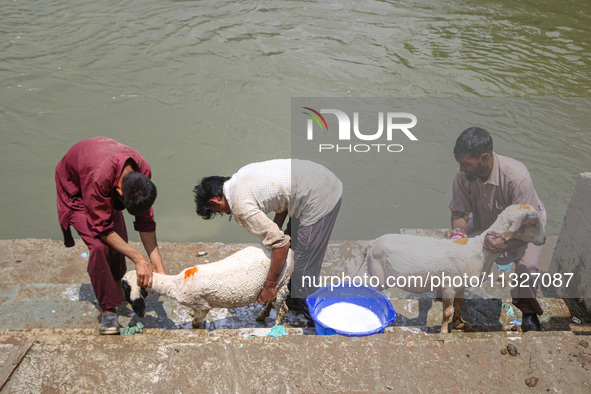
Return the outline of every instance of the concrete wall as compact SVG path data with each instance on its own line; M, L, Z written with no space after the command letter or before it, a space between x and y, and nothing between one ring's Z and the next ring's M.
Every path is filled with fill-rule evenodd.
M563 298L583 298L586 308L591 311L591 173L581 173L579 178L566 213L549 269L549 273L563 275L563 279L567 279L564 274L570 273L574 274L568 287L555 287L543 289L546 295Z

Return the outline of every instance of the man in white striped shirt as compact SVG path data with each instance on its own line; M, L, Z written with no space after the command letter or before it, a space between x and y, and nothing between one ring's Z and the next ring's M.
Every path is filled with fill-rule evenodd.
M260 238L262 243L272 250L271 264L265 284L257 301L272 302L277 297L276 281L285 261L290 244L294 252L295 262L294 271L291 278L291 297L305 313L311 324L305 303L305 298L313 289L303 287L303 276L313 278L319 276L328 242L341 204L342 182L330 171L321 165L310 161L294 159L279 159L245 165L230 178L215 176L205 178L194 188L196 208L197 213L205 219L211 219L218 213L233 214L237 223L254 235ZM299 227L291 233L295 235L293 240L281 230L287 216L299 220ZM266 215L275 211L275 217L273 221Z

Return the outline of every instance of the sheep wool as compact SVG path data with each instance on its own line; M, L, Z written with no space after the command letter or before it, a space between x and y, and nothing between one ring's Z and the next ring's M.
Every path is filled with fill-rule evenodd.
M405 277L409 279L401 288L412 293L421 293L433 290L429 279L444 274L449 277L458 276L480 276L481 272L487 273L501 253L493 253L483 248L485 237L488 231L499 232L504 240L516 239L541 245L545 242L545 234L542 222L536 210L528 205L512 205L505 209L489 229L477 237L452 240L401 234L388 234L371 241L364 251L365 260L370 277L376 277L379 281L379 290L394 286L391 278ZM447 321L453 309L449 304L455 299L457 304L463 302L464 289L441 285L444 313L441 332L447 332ZM454 315L454 324L461 327L458 306Z
M240 307L256 302L259 294L262 289L270 267L271 257L271 251L260 243L243 249L226 258L216 262L191 267L184 270L177 275L169 275L153 274L153 286L146 291L156 293L176 299L180 304L192 308L194 313L193 326L198 328L210 309ZM293 252L289 250L286 261L277 281L277 299L273 304L277 312L276 326L280 323L287 310L283 302L288 292L287 285L293 269ZM132 306L135 313L142 317L145 311L145 304L141 289L137 285L137 276L136 271L129 271L122 280L122 285L128 301ZM267 307L264 312L268 315L271 308Z

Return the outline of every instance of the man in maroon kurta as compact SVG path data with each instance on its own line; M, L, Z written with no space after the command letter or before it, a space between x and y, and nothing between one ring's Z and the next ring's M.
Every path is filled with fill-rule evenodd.
M139 233L149 259L127 243L127 233L122 211L125 207L132 211L131 206L124 206L124 192L131 189L123 183L126 175L134 174L126 179L128 185L133 177L140 177L153 188L153 198L155 198L155 188L151 182L151 170L149 164L138 152L127 146L105 137L97 137L81 141L72 146L56 167L55 177L57 189L57 201L58 217L64 237L64 242L67 247L75 245L69 226L74 227L89 249L88 273L102 313L102 320L100 330L102 334L114 334L119 332L115 308L123 302L121 279L126 271L125 255L135 263L138 274L138 284L142 287L152 287L152 272L164 273L155 233L155 225L151 199L148 211L136 213L134 227Z

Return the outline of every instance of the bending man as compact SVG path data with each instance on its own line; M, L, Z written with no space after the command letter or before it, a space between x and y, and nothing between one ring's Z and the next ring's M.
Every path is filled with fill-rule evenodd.
M58 215L66 247L74 246L70 226L74 227L89 249L89 260L87 270L102 313L99 331L103 334L119 334L119 326L115 308L124 301L120 280L126 271L126 256L134 262L138 275L138 285L142 287L152 287L152 272L165 273L157 243L152 205L156 197L156 188L150 179L151 171L149 164L139 153L127 146L105 137L97 137L81 141L73 145L57 165L55 173ZM126 208L135 218L134 227L139 233L149 259L128 244L127 232L122 212Z
M194 189L197 214L206 219L211 219L218 213L234 214L236 222L252 234L260 238L263 244L272 250L271 265L265 284L259 295L259 302L271 302L277 297L276 281L285 262L291 239L281 229L287 216L299 219L299 227L292 229L295 265L291 280L291 302L295 302L308 318L308 324L312 324L304 299L315 289L303 282L306 276L313 283L312 279L319 276L328 242L341 204L342 183L333 173L321 165L310 161L291 159L282 159L249 164L243 167L231 177L212 176L204 178ZM274 220L269 219L266 214L276 212Z

